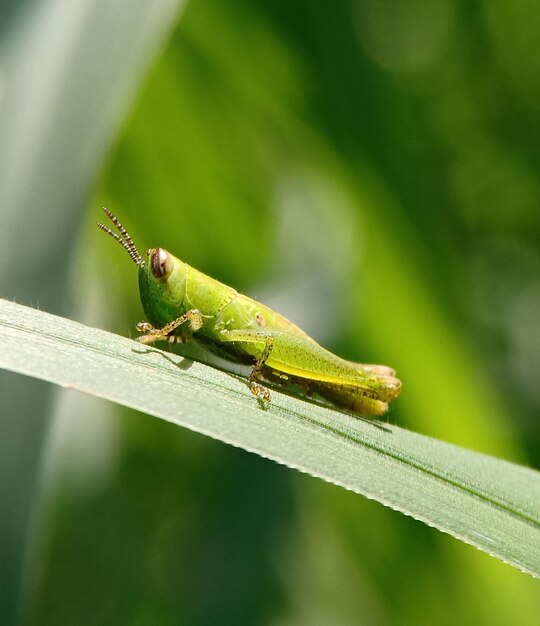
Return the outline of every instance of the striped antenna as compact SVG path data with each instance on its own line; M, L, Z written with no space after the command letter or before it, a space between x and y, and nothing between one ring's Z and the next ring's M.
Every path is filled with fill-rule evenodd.
M116 240L124 247L137 266L143 265L144 261L142 256L138 251L130 235L111 211L105 207L102 208L104 212L121 234L119 234L113 231L102 223L97 223L97 226Z

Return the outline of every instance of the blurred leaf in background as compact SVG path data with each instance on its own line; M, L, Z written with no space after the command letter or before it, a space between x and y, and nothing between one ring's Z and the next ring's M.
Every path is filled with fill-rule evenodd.
M60 313L70 309L70 276L74 276L74 263L80 224L89 189L121 117L180 4L177 0L161 0L149 4L143 0L110 3L105 0L27 0L23 2L2 0L0 7L0 296ZM0 372L0 519L0 623L13 624L17 612L25 552L32 552L33 515L40 510L44 447L52 413L53 393L49 385Z
M141 317L134 270L126 257L93 227L101 204L111 207L129 229L139 248L161 245L198 268L270 304L347 358L396 365L406 384L389 419L458 444L537 467L540 463L538 372L540 360L539 142L535 42L540 34L540 15L530 2L519 0L509 10L499 3L422 0L393 2L340 0L331 3L237 0L191 2L143 86L108 158L89 210L78 262L71 268L79 318L128 335ZM48 458L53 468L46 525L41 526L42 551L27 604L29 624L355 624L535 624L540 610L538 583L487 556L371 502L241 452L132 413L116 423L103 404L65 394Z

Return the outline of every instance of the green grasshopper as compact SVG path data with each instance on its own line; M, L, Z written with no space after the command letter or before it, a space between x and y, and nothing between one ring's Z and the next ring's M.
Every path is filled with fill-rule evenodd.
M139 322L136 327L139 332L146 333L136 339L144 344L162 341L185 343L193 338L210 351L231 361L252 365L247 383L252 393L263 402L270 402L270 391L260 383L265 382L303 391L309 396L314 393L336 405L364 415L383 415L388 407L388 402L400 394L401 384L390 367L354 363L343 359L323 348L298 327L268 307L191 267L162 248L150 248L144 256L139 253L131 237L111 211L103 207L104 211L119 233L98 222L98 226L122 245L138 268L140 299L148 321Z

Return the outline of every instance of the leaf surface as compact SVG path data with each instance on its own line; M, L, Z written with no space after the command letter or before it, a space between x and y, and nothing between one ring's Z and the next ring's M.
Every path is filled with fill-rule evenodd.
M274 390L268 409L262 409L239 377L173 354L140 345L131 340L0 299L0 367L101 397L155 416L242 448L367 496L450 534L536 577L540 577L540 476L539 472L404 430L388 423L360 419Z

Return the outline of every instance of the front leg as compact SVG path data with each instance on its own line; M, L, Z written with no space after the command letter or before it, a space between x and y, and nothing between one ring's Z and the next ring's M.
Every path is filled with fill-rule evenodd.
M203 317L200 311L196 309L191 309L163 327L159 329L156 328L149 323L144 321L137 324L136 327L139 332L147 333L137 338L140 343L147 344L153 343L157 341L167 341L171 343L186 343L190 338L192 333L200 329L203 324ZM186 322L190 322L186 333L179 336L171 334Z

